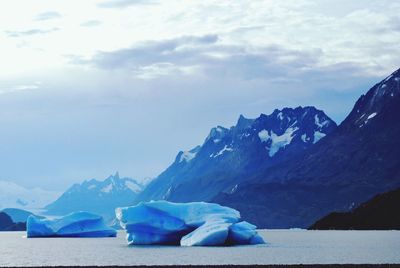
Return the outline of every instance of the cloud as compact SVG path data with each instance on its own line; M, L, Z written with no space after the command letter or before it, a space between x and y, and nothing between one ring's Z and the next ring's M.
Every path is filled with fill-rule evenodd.
M13 85L5 87L4 86L0 86L0 94L12 93L17 92L31 90L35 90L40 88L41 84L41 82L40 81L36 81L36 82L28 84Z
M79 25L81 26L84 27L94 27L98 26L102 24L102 22L98 20L89 20L87 21L83 22Z
M249 90L253 84L264 85L266 91L270 92L267 97L271 99L286 93L277 93L278 91L287 92L300 91L302 96L320 96L320 94L353 94L360 84L367 84L377 78L376 73L383 67L376 65L366 66L359 63L350 61L327 64L323 61L325 56L321 49L297 50L286 48L280 45L257 46L233 45L223 44L217 35L207 35L203 36L184 36L172 39L144 42L129 48L106 52L100 52L89 58L84 58L74 55L68 57L73 64L90 66L105 72L118 72L123 76L146 81L146 83L152 83L154 87L165 85L169 83L201 83L206 87L215 87L219 85L224 88L241 85ZM342 78L339 84L337 78ZM281 99L282 104L287 102ZM230 81L228 86L225 81ZM262 92L260 96L265 97ZM177 87L185 87L181 85Z
M165 71L160 71L165 67L171 70L176 70L180 68L186 69L191 66L202 63L209 56L201 54L207 51L207 47L214 46L218 40L218 35L205 35L203 36L183 36L178 38L159 41L150 41L144 42L134 47L126 49L122 49L110 52L101 52L97 54L90 60L85 60L76 56L69 56L72 63L79 64L89 64L101 69L127 69L134 72L139 76L148 77L145 73L147 70L153 73L156 68L160 74L166 74ZM174 69L170 67L175 66ZM156 77L152 75L150 77Z
M88 60L77 57L69 57L74 64L87 64L100 69L109 70L121 69L129 71L135 76L148 79L169 74L178 74L203 75L211 77L240 77L244 79L272 79L283 78L292 73L292 75L316 66L322 54L321 50L298 51L288 49L275 45L260 47L251 47L219 44L217 35L206 35L202 36L184 36L173 39L145 42L130 48L117 50L109 52L100 52Z
M55 11L48 11L46 12L41 13L36 16L35 20L40 21L45 20L49 20L59 18L63 16L59 13Z
M125 8L130 6L143 5L148 5L155 4L158 2L151 0L111 0L103 2L102 2L97 5L98 7L105 8Z
M5 31L6 34L10 37L22 37L36 35L46 34L57 31L60 29L58 28L53 28L45 30L39 29L33 29L22 31Z

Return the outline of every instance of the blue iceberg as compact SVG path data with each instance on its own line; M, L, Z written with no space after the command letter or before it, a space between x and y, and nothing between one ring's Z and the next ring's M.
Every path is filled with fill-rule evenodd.
M127 233L127 240L129 245L146 245L165 244L187 246L214 246L231 245L264 244L263 239L258 234L255 226L244 221L240 221L240 214L237 210L212 203L199 202L185 203L174 203L166 201L152 201L150 202L142 202L135 206L116 209L116 216L120 223Z
M87 212L75 212L58 219L51 219L39 218L30 214L27 220L27 238L38 237L116 237L116 230L106 225L102 217L98 215Z

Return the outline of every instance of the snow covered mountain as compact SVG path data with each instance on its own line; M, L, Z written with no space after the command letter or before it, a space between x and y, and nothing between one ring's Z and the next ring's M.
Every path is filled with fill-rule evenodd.
M38 188L29 189L21 186L13 182L7 181L0 181L0 210L7 208L18 208L27 210L31 211L35 211L39 210L49 203L53 201L59 197L60 193L55 191L49 191Z
M173 164L149 184L147 188L137 197L136 201L143 201L163 199L182 202L189 201L208 201L221 191L229 192L234 191L237 184L241 183L252 174L260 170L281 162L304 151L336 128L336 124L323 112L313 107L298 107L294 109L288 108L276 110L270 115L261 114L257 119L248 119L241 115L236 125L228 129L221 126L213 127L203 144L188 151L179 152Z
M95 179L87 180L80 184L74 184L55 201L45 207L47 215L64 215L76 211L86 211L101 214L108 220L114 219L114 211L116 207L131 205L136 196L144 189L145 185L131 178L120 178L118 171L116 174L110 176L104 180L100 181Z
M372 87L366 94L361 96L348 116L333 132L316 145L311 147L303 154L259 172L244 184L239 184L235 192L219 194L213 201L238 209L245 219L265 228L307 227L320 218L333 211L346 211L354 207L378 194L400 187L400 125L399 121L400 109L400 70L397 70L386 78Z

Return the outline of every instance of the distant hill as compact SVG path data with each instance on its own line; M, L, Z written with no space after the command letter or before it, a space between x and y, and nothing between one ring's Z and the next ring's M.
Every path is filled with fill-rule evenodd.
M0 212L0 231L6 230L9 226L13 225L14 223L9 215L3 212Z
M24 223L16 223L12 221L11 217L7 214L3 212L0 212L0 231L22 231L26 230L26 224Z
M362 204L349 212L334 212L324 217L313 224L309 229L318 230L327 230L331 229L344 230L400 230L400 187L399 189L375 196L374 198Z
M108 222L115 218L115 211L114 213L115 207L132 205L135 198L143 189L145 185L131 178L121 178L117 172L115 175L111 175L103 181L94 179L90 180L87 180L80 184L74 184L55 201L45 207L45 214L50 215L65 215L75 211L86 211L102 215Z

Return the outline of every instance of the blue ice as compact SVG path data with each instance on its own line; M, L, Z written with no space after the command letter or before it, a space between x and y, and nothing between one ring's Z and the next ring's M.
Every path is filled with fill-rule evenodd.
M214 246L229 245L260 244L264 243L263 239L257 233L256 226L240 220L240 214L237 210L212 203L201 202L183 203L174 203L166 201L153 201L149 202L142 202L135 206L120 208L116 208L116 215L121 225L127 231L127 240L129 245L138 245L169 244L187 246Z
M55 219L38 218L32 215L29 216L27 220L27 238L36 237L116 237L116 230L107 226L101 216L87 212L75 212L61 218Z

